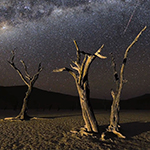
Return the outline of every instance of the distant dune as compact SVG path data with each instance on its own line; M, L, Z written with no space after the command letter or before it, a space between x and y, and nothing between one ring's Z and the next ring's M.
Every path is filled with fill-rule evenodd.
M37 88L33 88L33 91L30 98L29 103L29 109L58 109L56 110L64 109L68 109L72 110L76 109L80 109L80 107L79 98L76 96L67 95L58 93L45 91ZM4 87L0 86L0 109L20 109L24 97L26 92L27 88L26 86L18 86ZM150 94L147 94L145 95L127 100L122 100L120 104L121 105L121 109L150 109ZM111 102L113 101L109 100L99 99L95 99L91 98L91 102L93 109L97 109L110 110Z
M122 100L120 106L121 104L121 109L138 109L136 110L141 109L150 109L150 94L147 94L137 97L126 100Z

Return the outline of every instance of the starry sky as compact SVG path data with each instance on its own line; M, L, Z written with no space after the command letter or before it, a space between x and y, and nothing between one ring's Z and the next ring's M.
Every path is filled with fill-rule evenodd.
M147 28L140 37L138 41L131 49L129 53L124 76L128 82L124 85L121 98L125 99L142 95L146 93L150 93L150 13L150 0L35 0L1 0L0 3L0 86L7 86L24 85L16 71L12 69L6 60L10 60L11 55L11 51L15 49L16 56L14 61L20 70L24 71L20 59L24 60L24 61L28 67L28 71L32 76L37 70L38 64L42 61L43 70L40 74L39 79L35 82L35 87L45 90L73 95L77 95L77 91L75 85L74 80L71 75L66 72L58 73L54 73L53 69L65 67L70 67L71 60L76 60L76 50L73 42L74 38L77 42L81 50L92 54L96 52L101 46L103 43L105 45L101 52L102 55L107 56L105 60L97 58L93 61L89 71L89 81L91 92L91 97L111 99L110 90L115 88L115 84L113 76L113 70L111 66L111 60L110 53L113 52L116 62L118 71L119 71L123 58L124 53L126 49L145 25Z

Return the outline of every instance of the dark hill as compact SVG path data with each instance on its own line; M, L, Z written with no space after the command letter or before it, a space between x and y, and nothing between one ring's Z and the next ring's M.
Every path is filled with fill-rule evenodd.
M72 109L70 110L76 109L80 109L80 107L79 98L76 96L67 95L53 92L45 91L34 87L30 97L29 104L29 109L58 109L56 110L63 109ZM0 109L20 109L22 104L23 99L25 95L27 88L26 86L18 86L4 87L0 86ZM121 104L120 102L121 109L150 109L150 94L145 94L145 95L138 97L133 98L128 100L121 100ZM95 99L91 99L91 103L93 108L96 109L101 109L110 110L111 102L113 101L109 100Z
M70 109L80 109L80 107L79 98L76 96L72 96L58 93L45 91L34 87L29 100L29 109ZM26 86L18 86L4 87L0 86L0 109L20 109L22 104L23 99L25 95L27 88ZM91 99L91 103L94 109L105 109L110 108L110 101L105 100Z
M120 105L121 107L121 109L150 109L150 94L147 94L137 97L126 100L122 100Z

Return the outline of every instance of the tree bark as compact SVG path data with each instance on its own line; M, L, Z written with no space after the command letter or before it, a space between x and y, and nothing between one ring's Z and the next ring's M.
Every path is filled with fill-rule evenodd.
M113 131L114 130L119 131L118 126L119 128L119 113L120 109L119 104L120 99L119 98L115 98L117 99L114 99L112 104L111 107L110 122L110 124L108 128L109 131Z
M32 89L34 84L38 78L41 71L42 71L41 64L42 63L39 63L38 68L37 74L36 72L32 77L31 77L28 72L26 64L25 65L24 61L21 60L20 62L21 62L24 68L25 73L25 77L22 73L16 66L14 62L15 54L13 50L12 52L12 56L11 61L8 61L8 62L11 66L12 68L16 70L19 75L24 83L27 85L28 89L26 93L25 98L24 98L22 107L20 113L15 117L10 119L14 119L27 120L29 119L32 118L27 115L28 105L29 96L30 96Z
M126 80L124 80L124 71L127 60L128 53L131 47L135 44L142 33L146 28L146 26L145 26L136 37L132 43L128 46L125 52L119 75L118 74L116 70L116 65L113 55L112 58L112 63L114 74L114 76L116 84L116 91L115 93L112 89L111 91L111 95L113 99L113 101L111 107L110 121L110 125L109 125L107 130L108 132L112 132L118 136L118 137L125 138L125 136L124 136L120 133L118 128L120 127L119 124L119 118L120 104L119 106L120 100L120 96L122 91L123 85L125 82L126 84ZM104 135L103 133L102 135Z
M27 91L26 94L25 99L24 97L22 108L19 114L18 115L17 117L16 115L16 119L24 120L28 120L32 117L28 116L27 112L28 108L28 102L32 89L32 88L33 87L29 86Z
M78 46L75 40L74 43L76 47L77 53L76 51L77 59L76 61L71 61L73 62L75 66L72 66L71 64L71 68L77 71L78 74L75 73L75 72L68 68L64 68L53 70L53 72L59 72L66 71L70 73L73 77L75 81L77 89L79 95L81 108L82 112L83 119L85 123L85 125L84 130L85 128L84 134L89 135L89 131L90 132L97 133L99 133L98 123L97 123L92 107L90 103L90 98L89 100L90 95L90 91L88 83L88 74L89 68L94 59L97 57L104 59L107 57L100 55L100 53L104 45L101 46L101 47L96 53L92 54L86 53L82 51L80 51ZM81 60L80 57L82 53L84 56L82 63L79 61ZM86 130L88 133L85 133Z
M88 97L89 97L89 93L87 91L89 90L85 89L82 89L78 84L77 86L78 92L79 94L80 102L82 113L83 119L85 123L85 128L86 128L88 132L93 132L98 133L99 131L98 124L95 117L92 107L90 103L90 101Z

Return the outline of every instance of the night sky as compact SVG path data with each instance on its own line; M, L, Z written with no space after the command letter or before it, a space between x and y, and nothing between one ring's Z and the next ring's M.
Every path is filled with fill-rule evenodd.
M73 42L74 38L77 42L81 50L92 54L96 52L103 43L105 45L101 52L102 55L107 56L107 59L96 58L92 64L89 71L89 81L91 92L91 97L111 99L110 90L115 89L115 85L113 75L113 70L111 66L111 60L110 53L113 52L116 62L118 71L119 71L123 58L124 53L126 49L145 25L147 28L140 37L138 41L131 49L129 53L124 76L128 82L124 85L121 98L125 99L145 94L145 93L150 93L150 0L18 0L1 0L0 3L0 86L7 86L24 85L24 83L14 69L10 67L7 61L11 56L11 50L15 50L16 55L15 60L16 66L23 71L23 68L20 59L24 60L28 68L29 73L32 75L36 73L39 63L42 62L43 70L40 74L39 79L35 82L35 87L45 90L73 95L77 95L77 91L75 85L74 80L71 75L66 72L58 73L52 73L53 69L65 67L70 67L71 60L76 60L76 50Z

